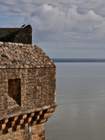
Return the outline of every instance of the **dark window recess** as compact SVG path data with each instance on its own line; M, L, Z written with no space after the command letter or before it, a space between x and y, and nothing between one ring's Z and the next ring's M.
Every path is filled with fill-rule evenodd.
M9 79L8 82L8 95L15 100L18 105L21 105L21 80L19 79Z

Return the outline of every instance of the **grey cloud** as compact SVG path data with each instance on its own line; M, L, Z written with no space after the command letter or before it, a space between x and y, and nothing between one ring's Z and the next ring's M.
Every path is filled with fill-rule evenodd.
M25 24L26 23L32 23L35 38L36 38L40 41L44 40L45 41L51 40L66 41L72 41L72 40L76 41L97 40L104 41L105 39L105 30L104 32L105 26L105 16L104 18L105 12L105 7L104 9L105 4L104 0L53 0L37 0L39 1L33 0L17 0L12 0L4 1L0 0L0 6L3 8L0 8L0 13L4 14L5 15L16 15L23 16Z
M40 37L40 34L42 39L42 34L44 35L44 39L45 39L45 35L44 33L48 32L49 37L57 39L58 38L65 39L65 34L69 41L71 38L71 34L73 36L72 38L78 39L83 38L84 38L84 34L87 39L89 39L90 36L90 39L99 37L99 31L100 33L100 38L103 34L102 25L104 26L105 18L100 15L97 14L92 10L87 11L87 13L81 14L78 12L77 7L78 6L73 6L66 11L66 12L58 7L55 7L51 5L45 4L38 7L37 8L33 13L33 17L31 19L32 22L35 30L39 35ZM35 15L34 13L35 11ZM46 39L48 39L47 37ZM101 33L102 31L102 34Z

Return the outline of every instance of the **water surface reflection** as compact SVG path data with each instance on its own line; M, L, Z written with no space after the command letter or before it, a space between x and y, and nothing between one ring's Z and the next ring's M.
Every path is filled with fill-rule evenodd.
M58 106L56 112L52 118L51 118L47 124L46 128L47 138L49 140L69 140L67 139L76 140L104 140L105 136L105 63L101 63L95 64L97 63L92 64L88 63L78 63L72 64L74 63L68 63L66 64L57 64L57 102Z

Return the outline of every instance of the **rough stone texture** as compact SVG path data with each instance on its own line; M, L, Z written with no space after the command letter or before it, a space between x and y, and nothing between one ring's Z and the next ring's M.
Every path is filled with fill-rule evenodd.
M55 66L52 61L43 51L43 50L35 45L31 45L15 43L4 43L0 42L0 68L37 68L44 67L51 68L49 67L53 68L52 67L54 68Z
M45 140L43 124L45 123L55 110L55 104L56 106L55 99L55 66L52 60L44 53L42 49L41 49L35 45L31 45L12 43L6 43L0 42L0 131L1 135L0 136L0 140ZM28 127L30 129L25 129ZM31 132L29 131L32 130Z
M7 111L7 116L16 113L20 112L25 113L31 109L32 110L39 108L43 108L41 107L55 104L55 68L40 68L42 69L37 68L31 69L33 68L28 69L24 68L26 69L0 69L0 107L0 112L3 112L1 113L0 114L0 118L2 118L4 117L4 113L3 113L5 110L5 117ZM17 102L11 98L8 93L8 80L10 79L21 79L21 106L15 103Z
M29 109L41 108L41 107L50 105L55 104L54 99L55 101L55 94L54 96L55 88L55 66L51 60L45 54L40 48L36 46L10 43L0 43L0 98L0 112L3 112L5 109L5 116L7 111L7 115L12 114L19 111L24 113L25 112ZM21 106L20 106L9 96L8 91L8 81L11 79L20 79L21 81ZM0 118L2 118L4 113L2 113L1 115L0 113Z
M30 139L35 140L45 140L45 133L44 126L42 125L36 125L32 127L32 138Z
M25 129L20 129L15 132L11 132L4 135L0 135L0 140L45 140L45 132L43 124L41 125L36 125L32 127L28 128L27 126Z

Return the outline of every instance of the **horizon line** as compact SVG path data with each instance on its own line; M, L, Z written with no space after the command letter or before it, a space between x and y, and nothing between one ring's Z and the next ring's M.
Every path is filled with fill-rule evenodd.
M89 61L91 63L96 62L101 63L105 63L105 58L52 58L52 60L56 63L67 63L65 62L72 63L76 63L83 62L81 63L86 62L88 63Z

